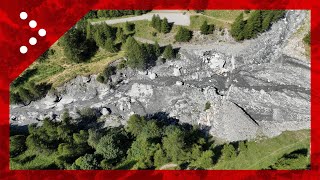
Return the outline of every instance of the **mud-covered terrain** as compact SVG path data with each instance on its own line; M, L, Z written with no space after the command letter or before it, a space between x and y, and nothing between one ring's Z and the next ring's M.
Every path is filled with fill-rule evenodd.
M18 105L11 105L11 124L23 125L33 123L39 123L45 116L59 121L59 116L64 109L69 109L72 116L77 116L76 110L85 107L96 108L101 115L100 120L105 121L106 125L115 126L126 123L127 118L134 113L143 115L152 114L165 114L182 122L198 124L207 129L214 137L230 141L253 139L259 136L275 136L286 130L310 129L310 62L303 59L297 59L290 56L290 45L288 40L304 22L307 16L307 11L288 11L285 18L275 23L269 31L261 34L258 38L241 42L230 41L226 42L205 42L199 45L182 45L179 51L179 58L163 63L159 61L156 66L144 72L128 69L119 70L111 79L115 87L111 88L109 84L102 84L96 81L96 74L89 77L77 77L58 89L56 95L50 93L43 99L33 102L26 106ZM205 109L206 103L211 105ZM282 53L285 48L287 53Z

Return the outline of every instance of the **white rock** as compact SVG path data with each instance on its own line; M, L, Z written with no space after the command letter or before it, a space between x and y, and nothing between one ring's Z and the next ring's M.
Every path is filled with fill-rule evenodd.
M149 73L149 77L150 79L154 79L158 76L157 75L156 73L151 73L153 72Z
M181 75L180 68L174 68L173 71L173 75L176 76L180 76Z
M102 107L101 114L104 115L109 115L110 113L108 109L104 107L103 109Z
M148 71L138 71L138 74L141 75L147 75L148 73Z
M176 85L178 86L182 86L183 84L184 83L180 81L176 81Z

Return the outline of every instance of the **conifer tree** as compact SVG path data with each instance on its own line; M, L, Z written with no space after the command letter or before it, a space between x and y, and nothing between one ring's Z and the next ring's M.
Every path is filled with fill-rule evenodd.
M171 44L169 44L169 46L168 44L164 50L163 55L163 57L166 59L170 59L174 58L175 54L174 56L174 51Z
M113 53L114 53L118 51L115 45L114 44L113 40L109 38L109 39L106 40L105 45L106 46L104 46L107 51Z
M258 34L258 33L262 31L262 15L260 10L258 10L253 12L249 19L248 19L244 29L244 36L246 39L255 38Z
M125 43L126 39L126 35L124 33L123 29L120 27L118 27L117 30L116 37L118 41L118 42Z
M263 19L262 24L261 30L262 28L261 32L262 30L262 32L268 30L269 29L271 24L272 16L273 15L270 14L266 15L267 16Z
M99 29L98 29L94 32L93 37L96 43L99 47L104 47L105 40L106 38L103 33L101 33Z
M130 32L134 30L134 24L127 22L125 24L125 30L128 32Z
M175 40L179 42L188 42L192 37L192 33L189 29L182 27L180 27L175 37Z
M132 68L145 69L146 67L147 62L146 61L146 55L143 49L134 38L130 36L127 40L125 46L125 55L127 58L127 62L128 66Z
M161 20L159 16L160 15L157 15L155 21L155 27L154 28L159 32L161 32Z
M208 33L209 35L209 30L210 26L208 25L207 21L204 21L200 28L201 34L207 35Z
M245 25L244 21L243 20L243 13L241 13L235 20L235 21L231 26L231 30L230 32L233 37L237 40L239 41L244 39L243 33L243 29Z
M167 18L164 18L161 23L161 32L166 34L167 33L171 32L170 31L170 26L168 22Z
M151 24L151 27L155 28L156 20L156 15L153 15L151 21L150 26Z
M154 45L154 51L156 56L159 57L161 54L161 49L159 43L156 41Z

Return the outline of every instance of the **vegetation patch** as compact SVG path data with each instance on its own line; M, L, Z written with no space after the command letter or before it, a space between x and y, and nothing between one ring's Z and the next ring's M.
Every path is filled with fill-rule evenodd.
M230 34L238 41L240 41L245 39L249 39L257 37L258 34L267 31L271 27L272 23L273 23L284 17L286 11L284 10L257 10L252 13L251 14L247 20L244 20L244 14L242 13L237 17L231 27Z
M126 127L111 127L101 128L97 119L101 116L97 114L95 109L85 108L78 111L79 118L73 120L66 110L62 116L62 121L52 121L44 118L42 126L29 125L27 135L17 134L10 136L11 152L10 164L12 169L173 169L264 169L268 168L277 169L288 169L287 162L297 169L305 169L310 163L308 159L310 132L306 130L284 133L278 137L256 141L243 141L223 144L217 143L200 128L192 125L175 123L171 120L164 117L159 119L156 115L145 117L133 115L129 118Z

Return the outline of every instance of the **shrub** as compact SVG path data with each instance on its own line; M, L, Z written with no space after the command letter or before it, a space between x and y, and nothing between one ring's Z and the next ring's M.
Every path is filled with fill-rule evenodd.
M96 79L98 82L103 83L104 83L105 79L103 75L99 74Z
M135 27L135 24L127 22L125 24L125 30L128 32L134 31Z
M192 36L192 32L188 29L183 27L180 27L176 35L175 36L175 40L179 42L189 42L187 41L191 40Z
M305 36L303 39L304 42L309 45L311 44L311 39L310 30Z
M26 137L23 135L14 135L16 136L11 136L10 139L10 156L13 157L14 157L20 154L26 150L27 148L26 143L25 145Z
M120 61L117 65L117 69L120 69L118 70L125 68L126 66L126 62L127 61L124 60Z
M200 28L201 34L207 35L208 33L209 35L209 26L207 22L208 21L204 21Z
M205 111L211 108L211 104L208 100L205 105L205 110L204 108Z
M163 58L167 59L171 59L175 57L174 51L171 44L170 44L166 46L163 53Z
M110 66L110 65L106 67L103 72L103 76L105 81L110 79L110 77L116 73L116 67L112 66Z

